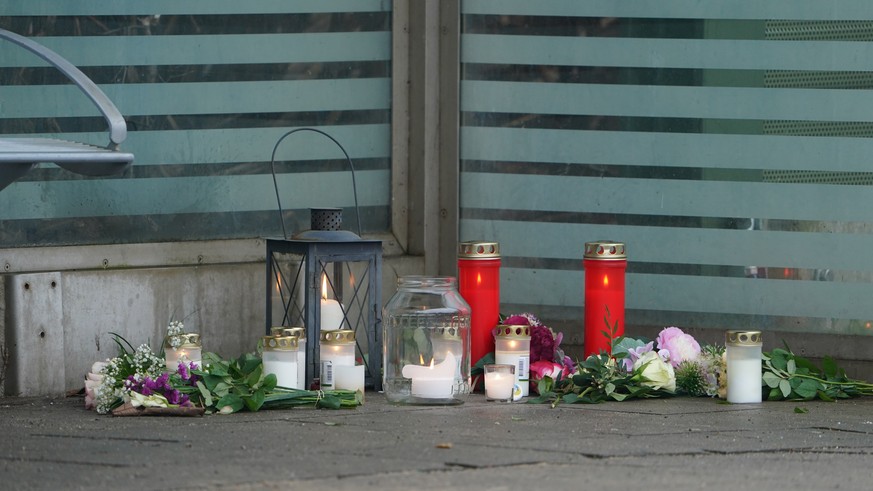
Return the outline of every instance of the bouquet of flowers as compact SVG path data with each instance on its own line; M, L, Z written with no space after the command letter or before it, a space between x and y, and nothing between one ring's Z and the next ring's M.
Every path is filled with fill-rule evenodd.
M693 337L676 327L668 327L662 330L655 341L622 337L615 339L612 344L611 353L592 355L578 365L571 374L559 377L543 376L538 383L539 397L530 400L534 403L550 403L554 406L561 402L570 403L596 403L608 400L622 401L633 398L663 397L678 394L697 396L714 396L718 394L720 375L723 371L723 348L712 346L701 347Z
M165 358L154 353L147 344L135 348L119 334L110 333L119 349L119 355L104 362L95 362L86 378L86 390L85 405L87 409L94 409L100 414L112 413L116 415L149 414L202 414L206 412L227 414L246 409L252 411L269 408L285 408L297 406L310 406L318 408L349 408L361 405L364 395L354 391L309 391L277 387L276 375L263 373L262 359L252 354L245 354L234 360L225 360L213 353L204 353L202 368L193 362L179 363L176 370L167 370ZM170 338L182 334L184 326L179 322L172 322L168 329Z

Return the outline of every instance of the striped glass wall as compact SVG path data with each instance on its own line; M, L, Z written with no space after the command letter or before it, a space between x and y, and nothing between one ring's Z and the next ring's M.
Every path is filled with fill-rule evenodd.
M315 126L339 140L355 163L363 231L388 230L390 211L390 104L391 2L382 0L264 0L256 2L217 0L122 2L43 0L39 2L13 1L0 11L0 26L35 39L64 56L100 85L127 119L130 132L121 149L135 154L135 165L124 175L111 178L83 178L47 164L0 192L0 247L232 238L282 235L270 168L272 147L288 129ZM47 135L104 145L108 140L104 122L84 96L45 63L10 43L2 43L0 61L0 133L8 136ZM341 151L322 135L307 132L293 134L278 147L276 167L289 233L309 228L308 207L346 207L346 228L357 230L351 177Z
M531 310L551 319L582 319L584 274L581 263L584 241L608 239L627 242L629 258L627 291L628 325L651 326L675 325L715 329L753 327L769 330L873 335L873 35L873 3L862 1L771 0L766 2L667 0L652 2L555 0L550 2L465 0L462 4L461 240L499 240L504 258L501 292L505 311Z

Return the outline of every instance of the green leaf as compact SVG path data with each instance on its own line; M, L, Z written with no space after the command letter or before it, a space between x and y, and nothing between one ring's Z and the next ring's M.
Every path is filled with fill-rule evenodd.
M767 398L768 400L773 401L783 400L782 394L779 388L777 387L771 389Z
M251 396L247 397L243 397L243 401L244 401L248 410L254 412L258 411L264 403L265 393L263 389L261 389L254 392Z
M823 387L820 383L814 380L810 379L802 379L800 383L794 388L794 392L800 397L808 400L814 398L817 394Z
M817 394L819 399L826 402L834 402L835 400L834 398L829 395L824 391L819 390Z
M822 370L824 375L828 378L832 378L837 376L839 369L838 365L832 357L826 356L822 361Z
M773 373L768 371L768 372L763 373L762 377L763 381L768 387L773 388L778 387L780 382L781 378Z
M245 403L243 402L242 398L235 394L229 393L219 399L216 403L216 407L220 410L223 408L228 406L232 408L232 412L236 412L240 410L244 407Z
M317 408L338 409L341 407L341 402L339 398L335 396L331 395L327 395L317 401L316 406Z
M563 402L567 403L568 404L572 404L578 402L579 398L578 394L572 393L568 393L570 394L565 394L562 398Z
M779 383L779 388L784 398L788 398L790 396L791 392L791 385L788 380L784 379L781 379Z
M794 410L794 412L800 414L804 414L808 413L809 410L806 408L799 407L795 407Z
M207 388L202 381L197 381L196 384L203 398L204 407L211 407L213 404L213 400L210 392Z
M611 394L615 391L616 387L613 383L610 382L605 385L604 390L606 395L610 395Z
M796 373L797 369L796 363L794 359L788 359L787 362L786 369L790 375Z
M275 374L269 373L264 377L263 382L261 386L265 391L273 391L277 385L277 378Z
M212 391L216 396L220 398L225 396L230 392L231 386L222 381L215 385Z
M259 387L259 383L261 382L262 374L262 364L259 364L251 371L246 379L245 383L255 390Z
M613 392L609 394L610 397L619 402L623 401L628 398L628 395L619 393L620 392Z
M770 361L773 367L778 370L785 371L787 370L787 353L783 350L777 348L772 351L770 357Z

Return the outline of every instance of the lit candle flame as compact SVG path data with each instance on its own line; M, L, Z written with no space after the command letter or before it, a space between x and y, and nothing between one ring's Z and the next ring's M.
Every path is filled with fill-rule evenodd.
M481 273L477 273L477 285L481 285L482 281Z
M609 286L609 282L608 275L604 275L603 279L603 283L604 287L608 287Z
M423 356L424 355L420 354L420 365L423 366L427 366L424 361ZM432 356L429 366L429 368L432 369L434 368L434 359Z
M326 275L322 274L322 299L327 299L327 286Z

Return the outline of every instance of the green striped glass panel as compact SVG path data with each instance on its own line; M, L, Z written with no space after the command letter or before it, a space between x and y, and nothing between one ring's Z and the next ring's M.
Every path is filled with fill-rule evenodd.
M766 330L870 335L873 310L869 301L873 287L873 168L873 114L870 95L873 77L873 4L857 1L834 3L809 1L711 2L668 0L660 2L566 1L543 2L469 0L462 2L462 30L460 239L500 241L504 267L501 290L504 311L533 311L547 318L578 323L582 318L584 273L581 262L584 242L608 238L628 243L628 324L653 327L667 323L692 328L756 328Z
M25 34L54 50L79 67L107 93L128 121L129 134L121 149L135 154L135 164L121 176L88 179L45 164L0 192L0 239L3 247L277 236L281 231L270 160L274 146L286 132L303 127L316 128L337 139L348 152L356 168L362 230L374 232L388 230L390 217L391 1L358 0L232 2L224 0L112 2L46 0L42 2L18 2L0 15L0 27ZM9 136L48 136L106 145L105 122L88 100L44 61L9 43L2 43L0 61L0 133ZM349 167L339 148L321 134L301 131L285 139L276 152L275 172L290 233L308 227L308 207L347 207L346 228L358 230Z

